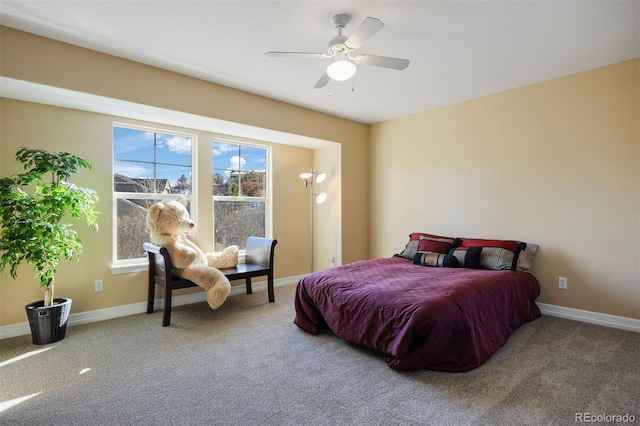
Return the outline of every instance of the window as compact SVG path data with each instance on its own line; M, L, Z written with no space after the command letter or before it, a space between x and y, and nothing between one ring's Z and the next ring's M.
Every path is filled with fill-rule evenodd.
M212 142L212 157L200 156L200 166L201 176L197 176L196 135L185 134L116 123L113 128L113 242L113 265L122 271L136 270L147 259L142 244L150 239L146 226L147 209L156 202L176 200L177 195L184 195L188 202L187 208L194 221L198 220L198 207L204 211L213 211L213 251L220 251L227 246L236 245L244 251L248 236L271 236L270 174L271 148L248 140L215 138ZM212 198L198 201L193 195L199 184L202 189L212 187ZM213 170L211 174L201 170Z
M241 251L245 249L246 241L249 236L267 236L270 231L270 217L268 173L268 159L270 151L268 147L229 141L213 140L213 172L214 250L219 251L230 245L237 245Z
M195 137L191 135L169 133L147 129L114 125L113 132L113 171L114 223L114 264L127 264L145 257L145 253L142 247L143 242L148 241L148 232L146 228L146 214L148 207L157 202L175 200L178 193L188 198L188 210L194 207L191 199L192 189L192 155Z

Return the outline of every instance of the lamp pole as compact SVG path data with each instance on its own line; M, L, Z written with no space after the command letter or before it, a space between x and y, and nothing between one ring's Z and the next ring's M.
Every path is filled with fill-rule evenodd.
M313 204L314 190L313 178L312 176L309 194L310 206L310 272L313 273L314 269L313 263L314 263L313 255L314 251L313 248L314 244L313 231Z
M314 240L313 236L314 232L313 223L313 205L314 197L319 197L315 200L319 203L323 203L327 197L327 193L320 193L318 194L314 192L314 182L320 183L325 180L326 174L313 169L309 172L300 174L299 176L303 181L305 187L309 189L310 219L310 272L314 273L313 258L313 254Z

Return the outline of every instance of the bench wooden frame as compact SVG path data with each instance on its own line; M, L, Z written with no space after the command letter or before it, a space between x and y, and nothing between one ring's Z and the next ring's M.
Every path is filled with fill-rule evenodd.
M173 269L168 250L164 247L157 246L150 243L144 243L143 248L147 252L149 264L148 277L148 289L147 314L154 313L155 293L155 286L158 285L164 288L164 301L163 326L170 326L172 290L197 286L194 282L173 275ZM246 294L252 294L251 278L261 276L267 276L268 302L274 302L274 284L273 263L275 248L278 240L259 237L248 237L246 246L245 263L239 264L233 268L219 269L231 281L245 278Z

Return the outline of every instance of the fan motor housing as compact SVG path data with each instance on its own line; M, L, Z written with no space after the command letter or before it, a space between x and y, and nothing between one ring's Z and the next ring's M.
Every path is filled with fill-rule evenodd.
M333 38L329 43L329 47L328 51L330 55L334 55L336 53L341 52L345 52L347 53L351 51L344 43L348 38L345 36L340 35Z

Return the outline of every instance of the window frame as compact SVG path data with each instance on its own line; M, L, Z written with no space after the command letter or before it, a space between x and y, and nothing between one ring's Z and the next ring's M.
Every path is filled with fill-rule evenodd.
M147 258L143 256L141 257L129 259L117 259L118 243L118 199L133 199L170 201L175 200L178 195L184 196L190 204L190 215L193 220L197 222L197 217L198 207L197 198L193 195L197 193L198 181L198 173L197 154L198 138L197 134L172 129L157 127L140 125L114 121L112 124L112 134L111 183L112 204L111 208L112 212L112 243L111 268L113 273L122 273L135 272L146 270L147 264ZM152 132L156 134L163 134L187 137L192 140L191 151L191 194L185 194L139 193L133 192L115 192L115 175L114 164L116 160L115 153L113 147L113 130L117 127L146 132ZM157 164L154 152L154 159L153 164L155 169Z
M198 155L203 134L198 135L195 129L178 130L169 125L142 125L119 121L113 121L111 126L112 130L111 184L112 204L112 255L111 272L115 274L142 272L147 270L148 264L146 257L117 260L117 211L119 198L126 198L153 199L170 201L176 199L177 194L140 193L118 192L114 191L114 169L115 153L113 149L113 127L120 127L137 130L188 137L192 139L191 161L192 183L191 194L180 194L186 197L190 204L190 216L197 224L200 208L205 212L210 211L213 219L214 211L214 197L228 201L237 201L258 200L265 203L265 214L264 233L266 238L272 238L273 232L273 147L270 142L207 131L207 137L210 141L209 147L210 157ZM201 184L212 187L213 181L213 142L219 142L260 148L266 150L266 157L265 174L266 186L265 197L214 196L211 192L211 198L206 197L204 201L198 202L198 189ZM207 170L209 166L203 167L205 160L211 167L210 176L203 178L211 180L207 183L200 178L199 170ZM244 263L245 250L239 250L239 262ZM215 225L212 229L212 243L215 247ZM197 227L193 237L197 237Z
M215 169L214 158L214 143L226 143L232 145L237 145L265 149L266 153L265 163L265 179L266 189L264 197L219 196L211 194L211 213L215 216L214 206L216 201L242 202L253 201L265 202L265 214L264 233L266 238L272 238L273 220L273 169L273 163L272 159L273 153L273 147L261 141L228 135L217 134L213 134L210 145L211 151L211 159L212 171L211 175L213 179ZM216 239L214 223L212 230L212 242L215 248ZM239 250L240 259L244 259L245 250Z

